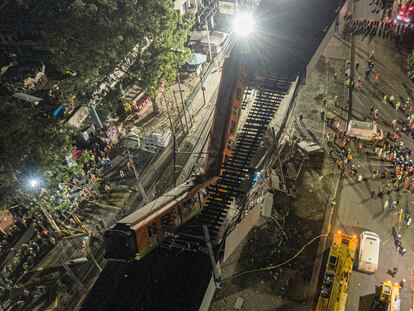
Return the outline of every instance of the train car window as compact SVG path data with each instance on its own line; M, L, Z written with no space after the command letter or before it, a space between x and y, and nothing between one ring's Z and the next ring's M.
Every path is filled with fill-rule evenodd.
M200 199L201 201L200 195L196 195L198 196L194 197L193 203L192 203L195 208L197 209L201 208L201 204Z
M192 206L191 202L187 201L185 202L184 202L180 205L180 209L182 217L185 220L187 217L191 212Z
M236 93L236 99L240 101L242 97L242 93L243 93L241 88L237 88Z
M153 224L149 224L148 227L148 229L149 237L156 236L157 234L157 230L156 225L154 222Z
M165 228L169 225L171 221L170 219L170 215L168 214L164 215L161 218L161 227L164 228Z

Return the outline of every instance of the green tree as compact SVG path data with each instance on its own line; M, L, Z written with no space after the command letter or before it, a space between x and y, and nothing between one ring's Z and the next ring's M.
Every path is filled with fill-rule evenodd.
M1 169L0 174L0 190L3 204L20 190L26 188L28 178L39 175L43 180L46 186L55 187L57 182L56 177L67 169L65 162L65 156L71 151L74 141L74 133L73 129L31 107L29 103L11 102L4 98L0 98L0 132L2 142L0 156Z
M102 77L114 69L119 60L124 59L136 44L146 45L146 38L152 43L150 48L136 61L138 65L137 77L152 97L163 81L171 80L173 76L175 57L171 50L183 50L193 19L189 16L181 17L174 8L172 0L71 0L49 1L20 0L10 2L5 8L5 15L14 16L23 16L27 28L36 30L42 33L40 43L45 49L51 52L49 61L53 63L63 72L67 69L74 71L78 74L62 81L63 101L71 96L76 96L78 101L87 101L90 95L96 88ZM13 18L7 22L8 28L20 29L22 26L19 19Z
M156 25L150 31L151 34L156 34L155 37L151 38L152 42L151 46L144 52L141 58L136 64L136 68L140 82L143 88L146 89L150 96L154 97L161 85L166 82L170 82L174 80L176 76L176 62L182 65L189 56L189 50L185 48L185 44L188 38L193 21L193 15L187 15L181 17L177 11L173 9L170 5L166 5L160 9L156 0L148 10L153 12L148 21L149 24ZM163 25L157 25L156 21L151 21L151 16L156 16L156 12L161 10L167 16L173 17L162 20Z
M407 61L408 65L412 68L414 68L414 48L409 55L407 59Z

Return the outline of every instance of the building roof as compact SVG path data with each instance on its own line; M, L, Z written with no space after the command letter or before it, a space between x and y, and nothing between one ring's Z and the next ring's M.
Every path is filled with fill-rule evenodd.
M223 43L223 41L225 41L228 36L228 34L223 32L213 31L211 32L210 33L210 38L207 37L207 34L206 36L202 38L200 42L203 44L208 44L208 39L210 39L210 44L215 45L219 45Z
M190 41L199 41L205 37L207 36L207 31L193 31L190 38Z
M23 93L20 92L12 94L14 95L11 96L21 100L32 103L36 105L41 101L44 99L40 98Z

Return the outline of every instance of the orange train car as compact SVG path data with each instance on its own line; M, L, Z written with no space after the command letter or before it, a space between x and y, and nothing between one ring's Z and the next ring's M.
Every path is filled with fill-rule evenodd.
M236 138L238 122L241 112L241 103L244 91L245 71L242 66L241 55L234 54L225 59L222 76L220 82L219 89L210 137L208 152L205 168L205 175L203 179L199 178L187 182L177 187L131 214L120 220L111 228L104 233L105 258L116 260L125 260L140 259L161 242L168 232L173 232L179 227L200 211L207 195L207 187L213 183L220 174L222 164L230 157Z
M143 207L120 220L111 228L104 233L105 258L116 260L127 260L140 259L161 242L169 232L173 232L179 227L186 222L200 210L207 195L206 187L211 183L211 179L202 181L198 178L196 178L176 187Z
M234 53L230 57L225 60L223 67L223 71L219 87L212 126L211 128L209 144L205 168L205 174L210 177L220 175L221 167L231 155L236 140L238 123L241 112L241 105L245 87L244 83L246 78L246 71L242 61L243 55Z

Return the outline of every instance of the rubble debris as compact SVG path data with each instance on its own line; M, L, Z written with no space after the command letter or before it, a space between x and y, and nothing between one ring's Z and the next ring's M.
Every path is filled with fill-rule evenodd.
M238 296L234 305L234 309L237 310L241 310L243 306L244 302L244 298L240 296Z

